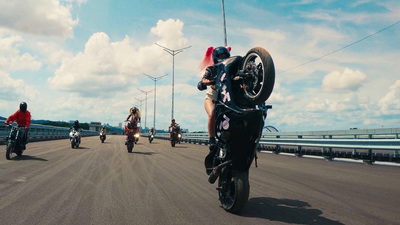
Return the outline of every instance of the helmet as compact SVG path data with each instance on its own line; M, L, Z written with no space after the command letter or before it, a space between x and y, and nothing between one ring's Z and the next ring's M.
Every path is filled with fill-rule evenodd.
M79 125L79 121L77 120L75 120L74 123L75 125Z
M175 122L175 118L174 120L173 118L171 122L174 123Z
M20 111L25 112L27 109L27 103L25 102L21 102L19 107L20 109Z
M230 57L230 53L228 49L224 47L218 47L214 49L213 54L213 58L214 64L216 64L221 62L225 59Z
M131 115L132 113L135 114L137 110L137 108L136 107L132 107L130 110Z

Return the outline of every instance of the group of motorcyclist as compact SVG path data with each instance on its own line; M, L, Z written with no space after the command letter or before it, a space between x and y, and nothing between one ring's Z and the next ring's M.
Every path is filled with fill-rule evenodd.
M213 110L214 110L214 102L216 97L215 84L217 66L216 65L225 59L230 57L230 47L209 47L200 65L200 70L202 74L202 78L197 86L199 90L206 90L209 85L204 102L205 110L208 116L209 150L210 148L209 154L205 157L205 161L204 163L206 168L210 168L212 164L213 156L216 150L215 118ZM29 126L31 122L31 115L27 108L27 102L20 102L20 109L10 116L7 119L4 123L8 124L11 122L17 122L19 127L25 127L25 132L23 136L23 148L26 149L27 138ZM126 138L125 143L128 139L129 129L135 129L138 133L140 128L136 125L141 122L140 111L137 107L132 107L125 122L129 121L125 129ZM169 127L169 132L173 128L180 127L173 118ZM73 127L76 131L80 129L79 120L75 120ZM155 129L151 128L149 134L155 134ZM210 171L207 171L208 174ZM105 132L105 128L103 128Z
M13 114L8 117L4 124L7 125L13 122L16 122L18 126L23 128L22 143L23 149L25 151L28 138L28 133L29 127L31 123L31 116L30 111L27 110L27 102L21 102L18 110ZM136 107L132 107L128 116L125 122L128 122L125 128L125 136L126 134L125 142L125 146L128 140L129 130L134 130L133 134L139 132L139 127L137 126L141 119L140 114L140 110ZM73 130L77 131L79 135L79 143L81 143L81 133L80 135L81 128L78 120L75 120L73 125L71 126L70 131ZM175 119L173 119L169 127L169 131L174 127L178 128L180 133L179 124L175 123ZM100 136L103 136L106 140L106 128L101 126L100 131ZM152 127L149 131L149 135L154 135L157 131Z

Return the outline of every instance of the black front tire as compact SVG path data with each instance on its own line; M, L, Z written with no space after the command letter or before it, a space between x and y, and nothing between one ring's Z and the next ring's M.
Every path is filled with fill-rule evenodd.
M12 153L14 148L14 144L12 143L8 143L6 149L6 158L7 160L11 160L12 158Z
M132 151L134 147L134 142L133 141L129 141L127 144L127 149L129 153L132 153Z
M248 201L250 188L248 178L248 173L244 172L239 172L234 176L229 175L231 174L227 174L227 176L220 176L219 180L218 185L223 188L219 190L219 198L223 208L228 212L236 214L240 212L244 208Z
M270 96L273 90L275 79L275 70L273 61L268 51L260 47L256 47L249 50L246 55L243 59L242 64L240 69L246 73L254 74L252 75L254 76L243 79L240 84L242 92L239 96L238 103L245 106L252 106L261 104L265 102Z

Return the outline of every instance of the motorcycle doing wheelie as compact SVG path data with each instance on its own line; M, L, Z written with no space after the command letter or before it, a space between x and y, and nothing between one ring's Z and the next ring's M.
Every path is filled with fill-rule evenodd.
M215 122L217 138L216 151L213 161L213 168L208 180L212 185L218 178L218 186L217 188L220 202L225 210L232 213L238 213L244 208L248 201L250 189L249 180L249 170L253 160L257 158L256 153L257 148L262 132L265 118L267 117L267 111L272 106L266 106L265 102L269 97L273 89L275 78L275 71L273 62L269 53L263 48L257 47L249 50L244 57L236 56L228 58L216 65L218 69L217 77L215 82L217 94L214 106ZM254 164L258 165L256 159Z
M14 153L18 156L22 156L23 152L24 152L25 146L24 141L23 141L26 134L24 133L27 132L24 127L20 127L9 124L8 125L11 129L10 133L9 134L6 138L6 159L11 161L12 157L12 153Z
M78 148L81 142L80 135L80 131L82 130L77 130L74 128L70 128L69 135L70 142L71 144L71 148Z

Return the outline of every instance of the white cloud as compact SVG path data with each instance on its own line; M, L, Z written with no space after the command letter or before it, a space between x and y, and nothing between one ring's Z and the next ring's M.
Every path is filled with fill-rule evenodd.
M36 42L35 47L37 51L46 56L47 56L48 60L49 63L55 65L61 62L63 58L65 58L72 57L72 53L69 52L63 49L60 45L56 43L46 42Z
M390 91L379 101L379 105L382 109L380 110L382 114L400 114L400 80L398 80L390 87Z
M19 36L14 36L2 35L0 32L0 70L6 71L27 70L38 70L41 66L43 64L35 59L37 58L27 53L21 54L17 48L22 44L24 40Z
M24 81L20 79L16 80L11 78L7 73L0 71L1 88L0 89L0 99L2 99L8 101L25 101L33 99L37 96L37 91L31 87L24 83Z
M73 20L70 11L70 6L63 6L56 0L38 0L34 1L28 0L17 0L15 1L0 1L0 6L1 10L0 17L0 27L4 27L8 29L20 32L25 33L43 36L50 36L64 38L73 37L73 28L78 22L78 20Z
M151 33L156 35L161 38L158 42L158 44L173 50L178 49L183 47L187 47L188 40L185 38L183 36L182 30L184 25L182 21L178 19L177 20L169 19L165 21L161 20L158 21L156 27L151 28Z
M157 71L168 62L169 68L170 58L162 49L153 43L148 46L145 45L138 48L134 46L129 37L126 36L122 41L111 42L109 36L105 33L99 32L92 35L87 42L84 51L79 53L72 57L67 57L63 59L60 68L55 72L55 76L48 79L49 84L55 89L80 93L85 96L95 95L102 91L123 91L130 86L135 85L137 77L143 77L143 73L148 73L148 71ZM183 22L170 19L166 21L158 21L157 26L152 28L152 32L161 38L159 42L168 45L174 41L179 40L183 43L187 42L182 33Z
M325 90L329 91L340 90L355 91L359 89L362 85L366 78L366 75L360 71L357 70L355 71L348 68L345 68L343 72L335 71L330 73L325 76L322 82L322 88Z

